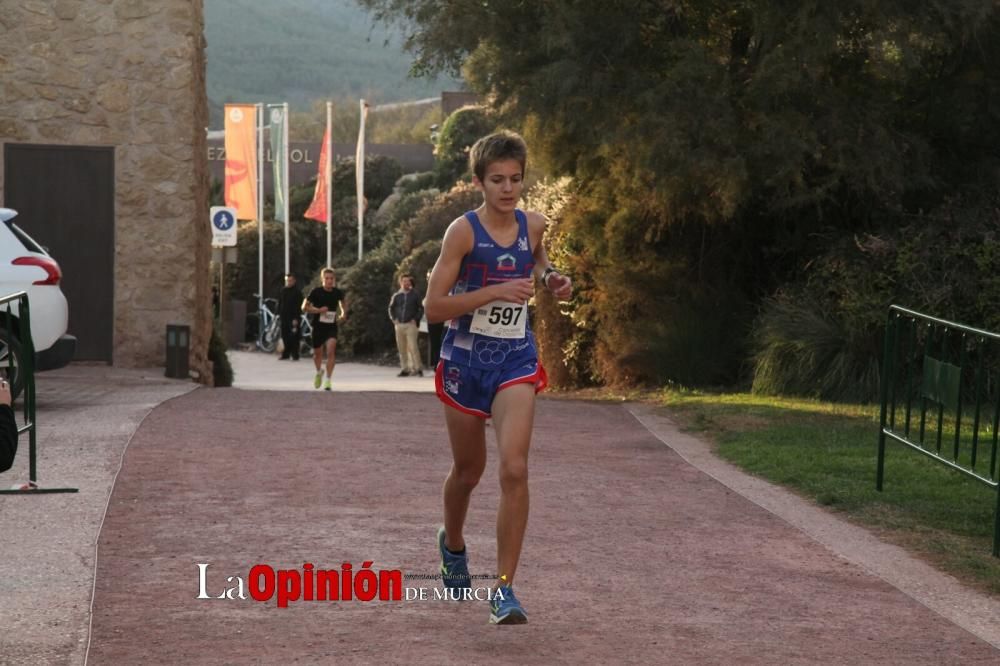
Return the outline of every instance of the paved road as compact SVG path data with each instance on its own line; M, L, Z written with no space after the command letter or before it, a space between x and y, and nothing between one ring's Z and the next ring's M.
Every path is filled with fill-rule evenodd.
M38 375L38 480L43 487L76 487L79 493L24 496L0 495L0 664L83 664L89 625L97 537L123 451L142 420L156 406L196 388L191 382L164 379L162 369L143 371L112 369L105 366L76 365ZM14 469L0 475L0 485L6 488L28 479L27 436L23 436Z
M42 485L79 487L79 494L0 498L0 663L81 664L86 654L95 566L106 568L97 581L96 625L90 663L177 661L140 640L146 634L115 631L138 619L159 624L171 616L176 630L202 617L213 641L181 649L192 663L269 663L243 648L261 643L242 638L244 630L259 630L290 657L321 664L326 656L395 661L441 654L438 636L460 623L473 637L449 660L491 658L506 639L481 630L482 613L405 605L383 616L358 608L276 611L271 605L191 605L191 558L208 557L231 575L255 560L244 551L256 536L244 532L275 510L284 538L255 554L298 567L302 558L373 557L417 571L435 566L424 542L442 470L424 449L442 437L431 378L395 378L395 369L340 364L333 378L337 396L310 389L310 362L282 362L255 353L234 353L237 389L199 389L192 383L163 379L161 370L133 371L81 365L39 375L39 468ZM764 648L798 663L875 658L897 663L996 663L1000 658L1000 606L859 531L767 484L718 465L702 443L679 432L661 415L636 408L547 400L540 405L534 460L536 498L526 559L538 562L540 535L565 531L564 506L597 533L626 526L630 531L610 543L635 546L624 553L591 542L592 532L580 529L553 543L561 574L586 591L592 578L619 580L634 559L643 573L669 587L679 575L685 619L670 622L661 612L679 607L668 595L648 596L648 588L607 589L608 606L581 619L573 613L593 595L565 599L537 569L523 568L535 617L558 620L531 623L523 654L552 662L576 657L593 662L673 656L682 660L761 662ZM801 568L801 552L809 555L801 598L757 583L766 569L752 569L737 587L719 564L747 565L749 560ZM756 526L768 536L712 546L697 514L673 510L688 495L724 509L708 519ZM322 424L311 436L297 427L295 447L246 448L282 424L271 415L285 407L297 421ZM488 566L491 550L490 503L496 500L491 466L476 507L477 565ZM300 485L303 493L332 493L334 511L314 524L336 528L320 540L307 519L323 506L293 500ZM133 574L146 571L166 587L144 587L139 609L114 600L119 585L144 584ZM189 452L199 461L206 445L224 449L210 465L185 463L174 454ZM881 639L871 634L872 608L897 621ZM621 604L630 594L642 596L650 615L634 618ZM587 634L599 651L575 653L581 624L600 626ZM3 487L26 477L27 456L20 455L15 469L0 476ZM161 540L172 529L206 536L200 543ZM799 631L817 643L813 652L789 652ZM103 532L101 526L124 451L126 460ZM211 494L233 483L244 489L213 505ZM645 638L638 647L619 642L635 625ZM865 651L888 636L897 649L884 653ZM713 653L698 650L729 637L750 650L726 643ZM816 604L821 597L842 601L830 614ZM242 465L263 453L266 467L247 470ZM184 639L165 626L156 639ZM331 433L338 435L334 446L317 446ZM627 502L607 499L611 493L626 492ZM783 613L795 601L793 622ZM303 621L299 629L285 624L290 618ZM373 628L387 640L371 642ZM839 654L836 645L859 644ZM861 596L845 602L845 589ZM177 564L180 580L167 576ZM407 442L400 458L400 432Z

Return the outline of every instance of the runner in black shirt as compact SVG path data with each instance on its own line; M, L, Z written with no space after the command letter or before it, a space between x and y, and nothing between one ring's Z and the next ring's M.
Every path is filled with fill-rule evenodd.
M302 310L312 317L312 334L313 356L316 373L313 386L318 389L322 385L325 390L331 390L331 378L335 363L335 356L337 340L337 322L347 318L347 303L344 293L336 287L336 277L333 268L325 268L322 272L322 286L313 289L303 303ZM324 386L322 364L324 348L326 352L326 378Z

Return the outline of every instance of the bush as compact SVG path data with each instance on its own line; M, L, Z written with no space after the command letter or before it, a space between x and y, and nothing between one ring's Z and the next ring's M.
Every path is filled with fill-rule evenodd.
M399 265L394 280L394 284L398 284L399 276L409 273L414 276L415 288L424 296L427 292L427 275L435 263L439 255L442 244L442 239L427 241L415 248Z
M228 357L226 346L219 333L220 327L218 320L214 320L208 351L208 358L212 364L213 374L213 385L216 387L231 387L234 379L234 373Z
M385 221L382 225L386 230L398 229L415 217L420 210L441 194L438 190L421 190L411 193L402 194L388 210L380 212Z
M593 334L574 322L580 301L578 297L567 303L559 303L546 288L536 289L532 324L538 346L540 360L546 369L550 383L553 387L564 388L592 383L588 356L580 351L593 346ZM571 199L571 178L562 178L555 181L542 180L534 185L524 196L523 208L540 212L548 218L549 224L543 239L551 264L568 274L570 263L566 255L567 247L561 225L563 211Z
M424 205L409 219L400 223L398 230L387 237L387 242L397 243L403 256L407 255L417 247L431 240L441 240L447 228L454 220L470 210L477 208L482 202L482 194L470 183L458 183L451 190L426 199Z
M338 347L353 355L377 354L392 348L395 343L394 331L387 314L389 301L396 288L394 282L397 264L402 259L390 249L381 247L366 256L348 270L338 284L345 293L349 304L348 318L340 329Z
M994 331L1000 330L1000 316L994 304L1000 299L1000 249L996 243L997 203L988 199L978 202L949 201L933 214L874 235L843 237L812 262L800 280L765 302L754 326L754 366L753 391L770 394L788 393L834 400L876 401L878 397L879 369L887 309L893 303L940 318Z
M845 328L842 321L821 309L820 305L811 297L782 294L766 301L754 329L753 342L757 351L754 358L755 369L752 388L755 393L797 395L834 400L866 401L877 395L879 386L878 327Z
M435 160L434 173L437 186L443 190L449 189L458 181L469 174L468 157L472 145L480 138L496 130L496 122L486 108L475 106L467 106L453 112L445 121L440 131L435 149Z
M430 197L418 194L408 195L403 200L424 203L413 216L405 220L400 219L397 226L388 230L378 249L366 255L363 260L350 268L343 277L342 284L350 302L350 316L343 328L340 344L351 354L377 354L393 350L395 343L394 333L388 318L387 311L389 300L398 287L398 275L404 270L414 273L419 286L422 282L426 271L435 261L445 229L456 218L482 201L478 190L469 184L459 184L452 191Z
M365 173L364 194L368 201L369 210L376 210L381 202L393 192L395 184L403 174L402 166L396 159L388 156L365 156ZM333 181L333 199L337 201L350 197L356 198L355 162L354 158L344 158L337 161L334 166Z
M403 175L396 184L397 190L404 194L416 192L432 188L435 186L436 178L433 171L425 172Z

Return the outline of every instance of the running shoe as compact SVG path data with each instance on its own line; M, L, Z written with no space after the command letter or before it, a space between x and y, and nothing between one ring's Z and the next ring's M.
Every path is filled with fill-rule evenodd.
M458 598L464 596L462 591L471 587L471 578L469 573L467 552L463 551L460 555L449 552L445 545L445 529L442 525L437 532L437 540L441 558L440 571L444 588L458 591Z
M323 375L322 371L316 373L313 384L314 384L314 388L319 389L322 383Z
M500 586L494 592L494 597L490 602L491 609L490 624L523 624L528 622L526 613L515 596L511 586Z
M329 391L331 391L331 381L328 377L325 382L324 386L324 390Z

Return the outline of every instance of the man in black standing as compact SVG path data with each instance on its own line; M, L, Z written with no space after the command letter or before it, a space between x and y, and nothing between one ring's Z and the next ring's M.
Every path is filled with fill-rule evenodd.
M284 347L279 360L286 360L290 357L297 361L300 357L301 319L302 315L301 310L303 295L301 290L296 283L296 276L290 273L285 276L285 284L279 296L279 315L281 319L281 335Z

